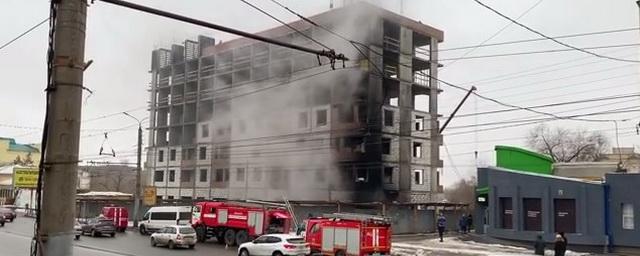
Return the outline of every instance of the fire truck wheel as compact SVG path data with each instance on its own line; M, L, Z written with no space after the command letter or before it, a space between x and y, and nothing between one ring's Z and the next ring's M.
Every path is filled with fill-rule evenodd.
M197 237L197 242L205 242L206 240L206 233L205 228L201 226L197 226L195 229Z
M216 237L217 243L222 244L226 243L224 241L224 234L216 234Z
M341 250L338 250L335 254L335 256L345 256L345 252Z
M229 229L225 231L224 236L224 241L227 245L231 246L235 245L235 237L236 233L233 229Z
M247 231L243 230L241 230L236 233L236 244L239 245L240 245L248 241L249 239Z

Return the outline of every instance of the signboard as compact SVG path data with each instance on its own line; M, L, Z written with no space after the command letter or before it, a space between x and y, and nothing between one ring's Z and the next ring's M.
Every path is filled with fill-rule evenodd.
M156 204L156 193L157 195L156 187L149 186L144 188L143 196L143 201L144 205L148 206L152 206Z
M14 167L13 172L14 170L13 181L14 188L36 188L38 181L38 176L39 172L37 168L33 167Z

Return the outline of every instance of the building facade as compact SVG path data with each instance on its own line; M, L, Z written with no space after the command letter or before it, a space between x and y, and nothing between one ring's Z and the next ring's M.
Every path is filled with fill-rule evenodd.
M640 174L619 171L618 162L593 162L553 163L550 157L514 147L496 146L498 167L477 168L476 210L476 231L497 238L531 243L540 234L546 242L553 243L556 232L566 232L571 249L617 252L632 255L640 254L640 230L638 226L640 222L634 215L640 208L640 200L637 196L640 191L637 186L640 181ZM633 166L628 162L634 159L632 149L625 154L614 148L612 155L619 159L623 159L623 167Z
M611 153L603 154L601 157L600 161L617 162L615 163L621 162L621 166L626 172L633 173L640 173L640 153L635 152L635 147L613 147Z
M241 38L222 43L206 36L166 49L155 49L152 54L150 100L150 133L147 166L148 184L156 187L158 196L164 199L245 199L281 201L285 198L293 201L352 202L427 202L435 200L439 181L438 168L442 166L438 151L442 141L438 132L437 89L438 45L443 39L442 31L380 8L360 2L310 17L313 21L358 43L352 45L309 23L299 21L289 24L312 38L330 44L339 53L345 53L351 60L344 63L331 63L328 59L289 49ZM258 34L295 44L315 48L313 42L285 27L277 27Z
M40 150L38 145L32 145L22 144L16 143L15 139L11 138L0 137L0 165L16 164L25 165L38 165L40 158Z

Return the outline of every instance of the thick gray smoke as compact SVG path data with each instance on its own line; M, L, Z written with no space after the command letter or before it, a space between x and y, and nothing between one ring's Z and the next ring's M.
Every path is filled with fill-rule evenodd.
M213 105L211 123L213 133L219 135L226 130L231 133L226 139L221 136L214 140L214 144L221 141L228 141L230 175L228 192L231 199L264 199L281 201L284 195L291 200L318 201L332 201L353 198L353 174L343 170L336 165L340 153L332 149L339 143L346 143L341 140L341 111L345 111L351 122L357 122L357 101L359 94L366 102L366 76L359 64L362 58L354 47L347 41L305 23L301 30L310 31L313 38L346 55L353 60L344 65L351 68L342 69L342 62L335 63L336 70L332 71L329 65L318 66L316 56L291 50L271 47L270 78L262 82L234 83L230 89L216 88L229 83L224 76L214 81L213 89L222 92L216 94ZM333 31L357 41L366 41L372 32L379 28L378 20L373 13L365 13L366 8L344 8L335 11L330 20L315 20ZM297 35L291 42L321 49L317 45ZM248 74L238 72L227 78L236 81L245 79ZM288 77L287 70L293 70L294 74ZM263 71L253 68L254 75ZM236 58L240 55L236 49ZM329 62L323 58L323 64ZM366 53L367 49L360 47Z

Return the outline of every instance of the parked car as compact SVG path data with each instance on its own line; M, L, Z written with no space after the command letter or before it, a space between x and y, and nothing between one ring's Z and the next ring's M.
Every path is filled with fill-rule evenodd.
M267 256L267 255L271 256L296 255L294 256L303 255L310 255L310 248L308 243L302 237L288 234L270 234L261 236L250 242L244 243L238 247L238 256L248 256L253 255L257 256L262 255Z
M10 222L14 222L13 221L17 216L14 208L6 207L2 206L4 207L0 207L0 214L2 214L5 218L7 220Z
M153 207L148 210L143 217L138 226L139 232L143 235L147 235L151 233L159 230L165 227L172 225L180 225L182 224L187 225L191 219L191 206L164 206L162 207Z
M166 245L169 249L173 249L177 246L188 246L188 248L192 249L195 247L197 240L196 235L196 231L191 226L181 225L172 225L163 228L156 232L151 235L150 239L150 243L152 247L159 245Z
M98 217L98 218L89 219L89 220L80 222L81 226L81 235L88 234L94 237L103 235L107 234L112 237L115 237L116 229L115 225L114 225L113 221L103 218Z

